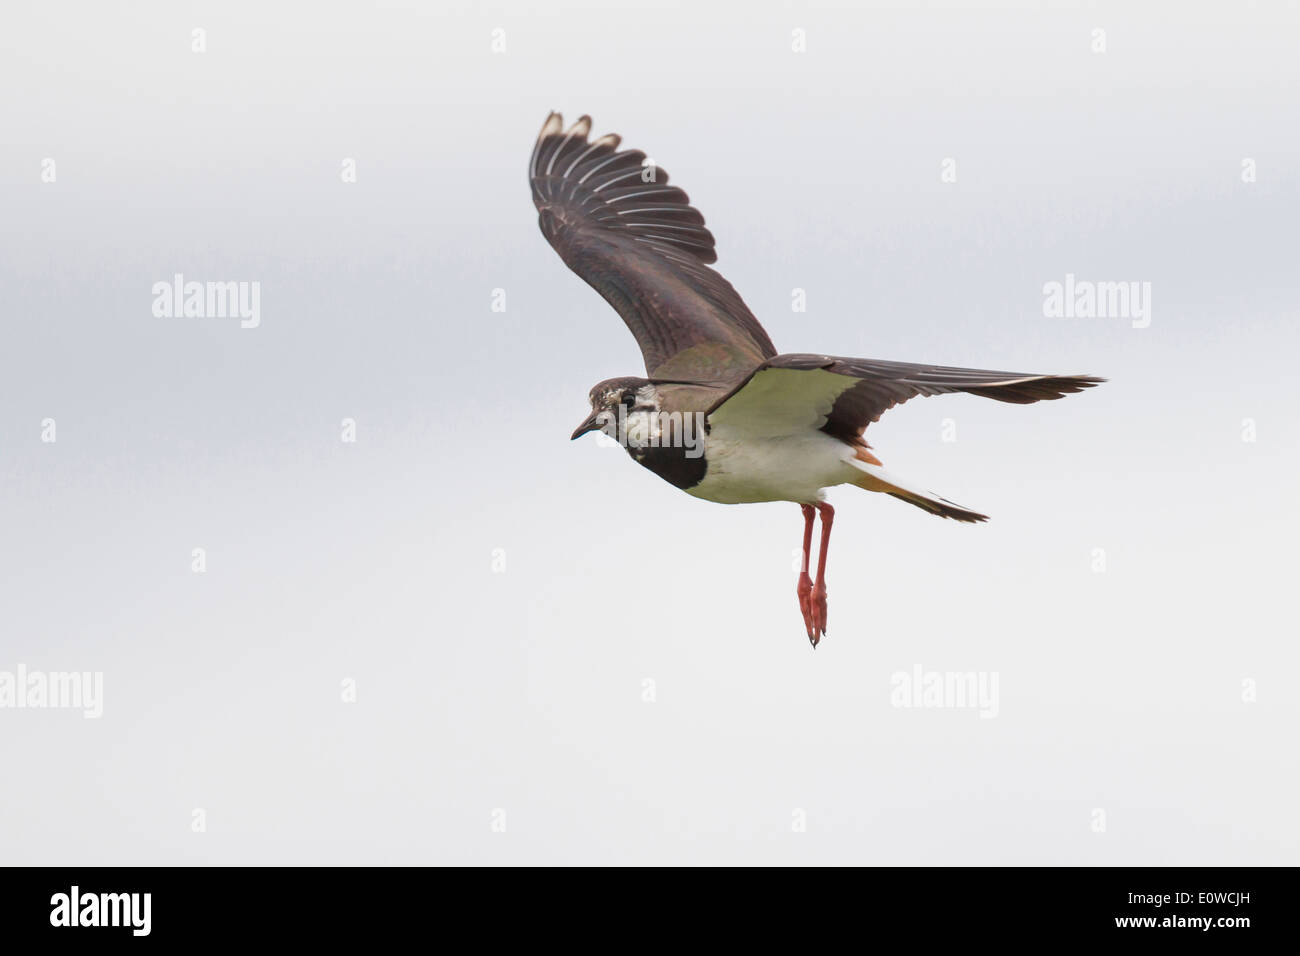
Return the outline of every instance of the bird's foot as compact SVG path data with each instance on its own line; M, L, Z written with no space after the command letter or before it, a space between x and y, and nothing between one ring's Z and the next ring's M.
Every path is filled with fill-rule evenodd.
M812 580L806 571L800 574L797 587L797 593L800 607L808 637L813 646L816 646L818 639L814 628L812 595L813 587Z
M806 621L810 618L809 640L815 649L818 645L822 636L826 635L827 615L827 590L824 584L819 584L813 588L809 596L810 613L805 615Z

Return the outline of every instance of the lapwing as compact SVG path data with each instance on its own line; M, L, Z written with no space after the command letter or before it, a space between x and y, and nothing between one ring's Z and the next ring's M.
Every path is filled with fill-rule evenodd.
M835 510L825 500L825 488L846 484L895 497L941 517L974 524L988 517L923 489L885 469L863 434L886 410L913 397L962 392L1017 405L1057 399L1105 381L1095 376L1028 374L777 351L767 333L728 281L708 266L716 261L715 240L685 192L641 151L621 148L618 134L590 139L591 119L584 115L565 131L560 113L548 115L532 152L528 175L542 233L570 269L601 294L622 318L642 350L647 376L611 378L590 389L591 412L571 438L599 429L619 441L637 462L692 496L721 503L793 502L803 510L802 565L795 588L807 636L814 649L827 631L826 560ZM815 516L822 518L816 580L808 575Z

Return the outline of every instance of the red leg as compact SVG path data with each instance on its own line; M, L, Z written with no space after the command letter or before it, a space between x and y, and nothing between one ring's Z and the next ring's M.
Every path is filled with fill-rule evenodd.
M818 503L817 508L820 515L822 529L818 570L814 586L810 596L811 612L814 634L809 638L815 648L819 642L820 637L826 635L827 611L827 592L825 578L828 546L834 518L834 510L828 503Z
M809 573L811 557L811 543L815 513L813 506L805 504L801 506L804 515L805 523L803 542L802 564L797 587L797 592L799 603L809 638L815 645L812 615L811 594L813 586Z

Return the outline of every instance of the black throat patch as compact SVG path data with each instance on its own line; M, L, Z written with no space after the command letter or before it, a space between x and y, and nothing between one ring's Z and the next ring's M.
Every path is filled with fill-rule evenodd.
M629 446L627 450L637 462L680 489L688 489L698 484L704 479L707 469L707 461L700 447L693 450L682 447L649 447L637 448ZM697 457L687 457L687 451L692 451Z

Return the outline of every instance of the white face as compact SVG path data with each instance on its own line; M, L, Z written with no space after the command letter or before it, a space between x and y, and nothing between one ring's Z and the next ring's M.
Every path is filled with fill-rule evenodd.
M659 407L657 389L653 384L647 384L639 388L629 396L629 389L617 388L603 393L594 400L593 407L598 410L607 410L617 413L620 406L625 406L626 413L654 411Z
M646 384L636 391L632 411L657 411L659 407L659 399L657 389L653 384Z
M630 449L649 444L657 445L662 424L658 411L659 405L657 389L651 384L641 386L633 394L623 387L603 393L599 398L596 407L602 412L603 431Z
M625 443L631 450L650 446L658 446L660 435L660 418L653 410L634 408L626 414L624 427Z

